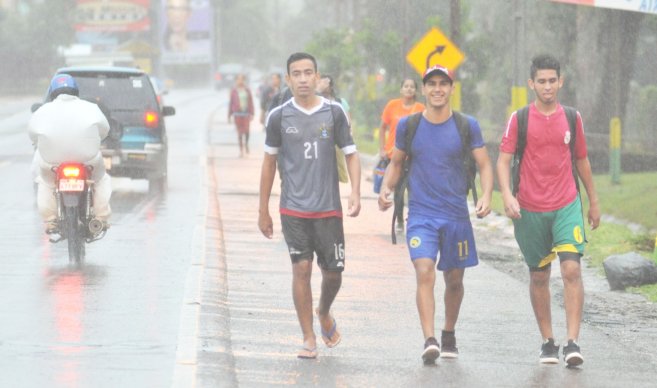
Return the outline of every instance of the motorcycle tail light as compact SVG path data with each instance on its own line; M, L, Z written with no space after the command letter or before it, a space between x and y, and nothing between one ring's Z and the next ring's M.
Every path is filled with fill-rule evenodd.
M144 123L146 127L151 128L157 128L159 123L159 116L157 112L153 111L146 111L144 115Z
M79 167L77 166L65 166L62 170L62 176L68 178L76 178L80 177L81 171Z
M86 171L84 165L80 164L61 164L58 169L58 174L59 178L68 179L86 179Z

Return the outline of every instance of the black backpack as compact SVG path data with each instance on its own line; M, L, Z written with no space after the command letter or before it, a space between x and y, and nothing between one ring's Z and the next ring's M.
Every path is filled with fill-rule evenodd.
M514 196L517 195L520 179L520 167L523 155L527 142L528 115L529 111L529 106L525 106L517 111L516 115L518 128L518 138L515 152L512 164L512 191ZM569 143L569 147L571 155L572 172L578 193L580 189L578 176L576 168L575 146L576 142L577 109L567 106L562 106L566 115L571 135L571 139Z
M405 133L406 157L400 179L394 194L394 209L392 221L391 237L393 245L397 243L396 239L395 226L397 221L403 221L404 197L405 193L408 189L408 176L412 161L411 145L422 116L422 112L418 112L408 116ZM468 190L472 192L473 200L476 207L478 199L475 183L475 178L477 170L475 161L472 155L471 144L471 130L468 118L463 114L453 110L453 116L455 120L461 140L462 146L462 157Z

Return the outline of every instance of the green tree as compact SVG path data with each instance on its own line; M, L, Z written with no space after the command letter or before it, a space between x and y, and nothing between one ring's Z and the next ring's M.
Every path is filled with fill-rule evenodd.
M11 77L1 77L0 82L0 90L7 92L43 92L43 82L51 76L56 68L62 64L61 58L57 52L58 47L70 44L74 38L73 21L75 0L51 0L40 2L28 2L29 7L24 13L12 12L5 12L0 23L0 44L1 70L3 74L11 74Z

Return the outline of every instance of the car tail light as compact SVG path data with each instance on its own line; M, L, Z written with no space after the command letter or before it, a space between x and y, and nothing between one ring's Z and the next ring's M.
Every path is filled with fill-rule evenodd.
M159 124L159 116L157 112L151 111L146 111L144 115L144 123L146 127L151 128L157 128Z

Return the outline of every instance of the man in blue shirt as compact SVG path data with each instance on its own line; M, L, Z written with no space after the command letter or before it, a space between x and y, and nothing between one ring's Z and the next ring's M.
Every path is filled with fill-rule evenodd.
M423 93L426 99L425 109L419 122L412 144L406 144L406 129L408 116L400 119L391 161L386 171L378 201L381 210L385 210L392 206L393 202L390 196L398 182L409 150L413 157L409 175L409 206L407 230L407 244L416 273L417 285L416 300L425 341L422 357L426 364L432 364L441 355L440 346L434 335L434 318L435 312L434 289L436 275L434 267L438 258L437 269L443 272L445 283L445 323L441 338L443 358L458 358L455 335L455 327L464 293L463 280L465 268L477 265L478 261L472 227L467 204L468 185L464 168L461 138L449 102L454 89L452 72L441 66L433 66L426 71L423 77ZM478 217L489 215L493 186L493 170L482 137L478 122L473 117L467 117L470 125L472 155L478 167L483 194L477 202L475 210Z

